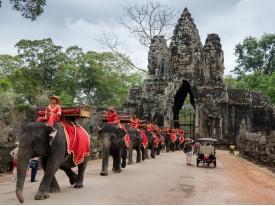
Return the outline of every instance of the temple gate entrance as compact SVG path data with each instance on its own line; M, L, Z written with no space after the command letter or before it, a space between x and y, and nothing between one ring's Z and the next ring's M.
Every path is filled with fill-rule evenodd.
M176 128L180 128L184 129L187 133L187 136L191 138L192 137L194 136L194 131L195 109L195 102L193 94L191 90L191 87L187 80L181 80L183 81L175 82L175 83L173 92L171 96L171 104L169 104L170 109L171 113L168 117L170 123L170 127Z

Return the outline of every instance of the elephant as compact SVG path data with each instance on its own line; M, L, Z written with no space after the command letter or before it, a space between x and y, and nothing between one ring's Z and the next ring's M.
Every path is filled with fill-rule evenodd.
M102 169L100 173L101 176L108 176L108 168L109 156L111 155L113 158L113 167L112 171L115 173L120 173L122 172L121 168L126 168L127 148L124 141L124 137L126 133L123 129L118 127L116 124L110 123L105 123L98 133L99 137L102 141L103 150L102 155Z
M130 145L128 149L128 165L133 164L133 149L135 149L137 153L136 162L136 163L140 163L141 161L141 154L142 142L142 138L139 130L135 128L132 128L127 125L125 125L126 130L130 137L131 143L130 141Z
M151 152L151 155L150 153L151 158L155 158L155 149L154 140L153 133L151 132L146 129L144 129L144 131L146 135L148 140L148 144L146 148L143 147L143 145L141 149L142 153L142 160L144 161L145 159L149 159L148 151L150 148Z
M57 135L53 138L48 135L54 130L52 128L42 123L38 122L32 122L25 125L22 129L19 139L18 162L17 171L16 194L18 199L22 204L24 201L23 195L22 193L24 185L29 159L36 157L40 157L41 159L42 167L44 171L44 175L40 184L38 191L35 195L34 200L42 200L48 198L50 192L59 192L60 188L54 174L60 169L63 170L69 178L70 185L74 185L74 188L82 188L83 186L84 173L87 165L88 160L88 156L86 156L83 162L78 165L78 174L74 173L71 168L76 166L75 165L72 160L72 156L67 153L67 143L63 127L60 123L56 122L54 126L57 130Z
M157 132L155 133L158 138L158 144L156 145L155 143L155 148L154 151L155 149L155 154L158 155L160 155L162 145L160 143L160 134Z

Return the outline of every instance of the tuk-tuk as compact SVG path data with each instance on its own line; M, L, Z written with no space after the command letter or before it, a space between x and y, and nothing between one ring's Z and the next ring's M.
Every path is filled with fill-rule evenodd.
M197 166L198 168L201 162L204 165L210 166L212 163L215 168L217 163L216 161L214 141L215 142L218 140L211 138L201 138L196 141L202 142L198 152L197 161Z

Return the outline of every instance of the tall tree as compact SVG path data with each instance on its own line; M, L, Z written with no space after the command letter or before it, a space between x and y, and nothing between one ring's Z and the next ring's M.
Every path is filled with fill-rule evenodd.
M12 8L20 12L22 16L33 21L37 19L37 17L41 15L42 14L44 10L44 6L46 5L46 0L9 0L9 1L12 6ZM0 8L2 4L2 0L0 0Z
M237 65L233 71L233 72L239 76L242 76L248 73L255 72L261 72L264 74L270 74L275 71L275 34L265 34L258 39L254 37L246 37L242 43L236 45L235 49L235 53L234 53L237 58Z
M22 40L17 43L16 46L18 52L18 56L23 60L24 70L29 70L31 76L35 79L40 82L42 89L51 89L53 85L54 78L59 66L64 63L65 57L61 46L55 45L51 39L44 39L40 40Z
M122 25L126 28L129 32L137 37L141 45L149 47L154 36L158 35L162 35L166 37L166 38L170 38L171 33L170 26L172 25L175 15L174 10L166 5L162 4L157 1L151 0L141 5L136 4L127 6L124 7L124 15L121 20Z
M147 48L149 47L154 36L158 35L162 35L169 39L172 35L172 31L171 26L173 25L176 12L170 7L155 0L150 0L142 5L136 4L131 4L123 7L124 13L120 19L119 23L132 35L138 39L139 43ZM116 54L117 57L121 59L131 67L138 70L148 74L147 69L141 68L129 61L129 58L123 58L127 56L121 47L121 44L117 35L113 33L108 33L104 32L97 40L101 45L109 49Z

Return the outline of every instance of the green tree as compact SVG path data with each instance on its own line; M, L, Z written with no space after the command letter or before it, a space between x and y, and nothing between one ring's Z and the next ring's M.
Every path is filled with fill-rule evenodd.
M261 72L264 74L270 74L275 71L275 34L265 34L258 39L250 36L244 39L242 43L236 45L235 49L235 53L234 53L237 58L237 65L233 71L236 74L240 77L253 72Z
M18 52L18 56L20 57L23 62L24 67L23 68L25 71L29 70L28 75L31 75L34 79L40 83L43 89L50 89L53 85L54 78L57 71L60 65L64 63L65 57L61 46L55 45L51 39L43 39L41 40L22 40L17 43L16 46Z
M88 52L85 56L86 61L81 73L82 78L80 82L81 93L85 95L84 101L90 104L100 106L116 106L121 105L124 100L126 99L129 87L141 82L141 77L142 77L140 73L131 73L132 68L130 68L128 62L126 62L122 59L114 54L109 52L98 53L94 52Z
M37 19L37 17L41 15L44 11L44 7L46 4L46 0L9 0L10 4L11 4L12 8L20 12L22 16L33 21ZM2 1L3 0L0 0L0 6L1 8Z

